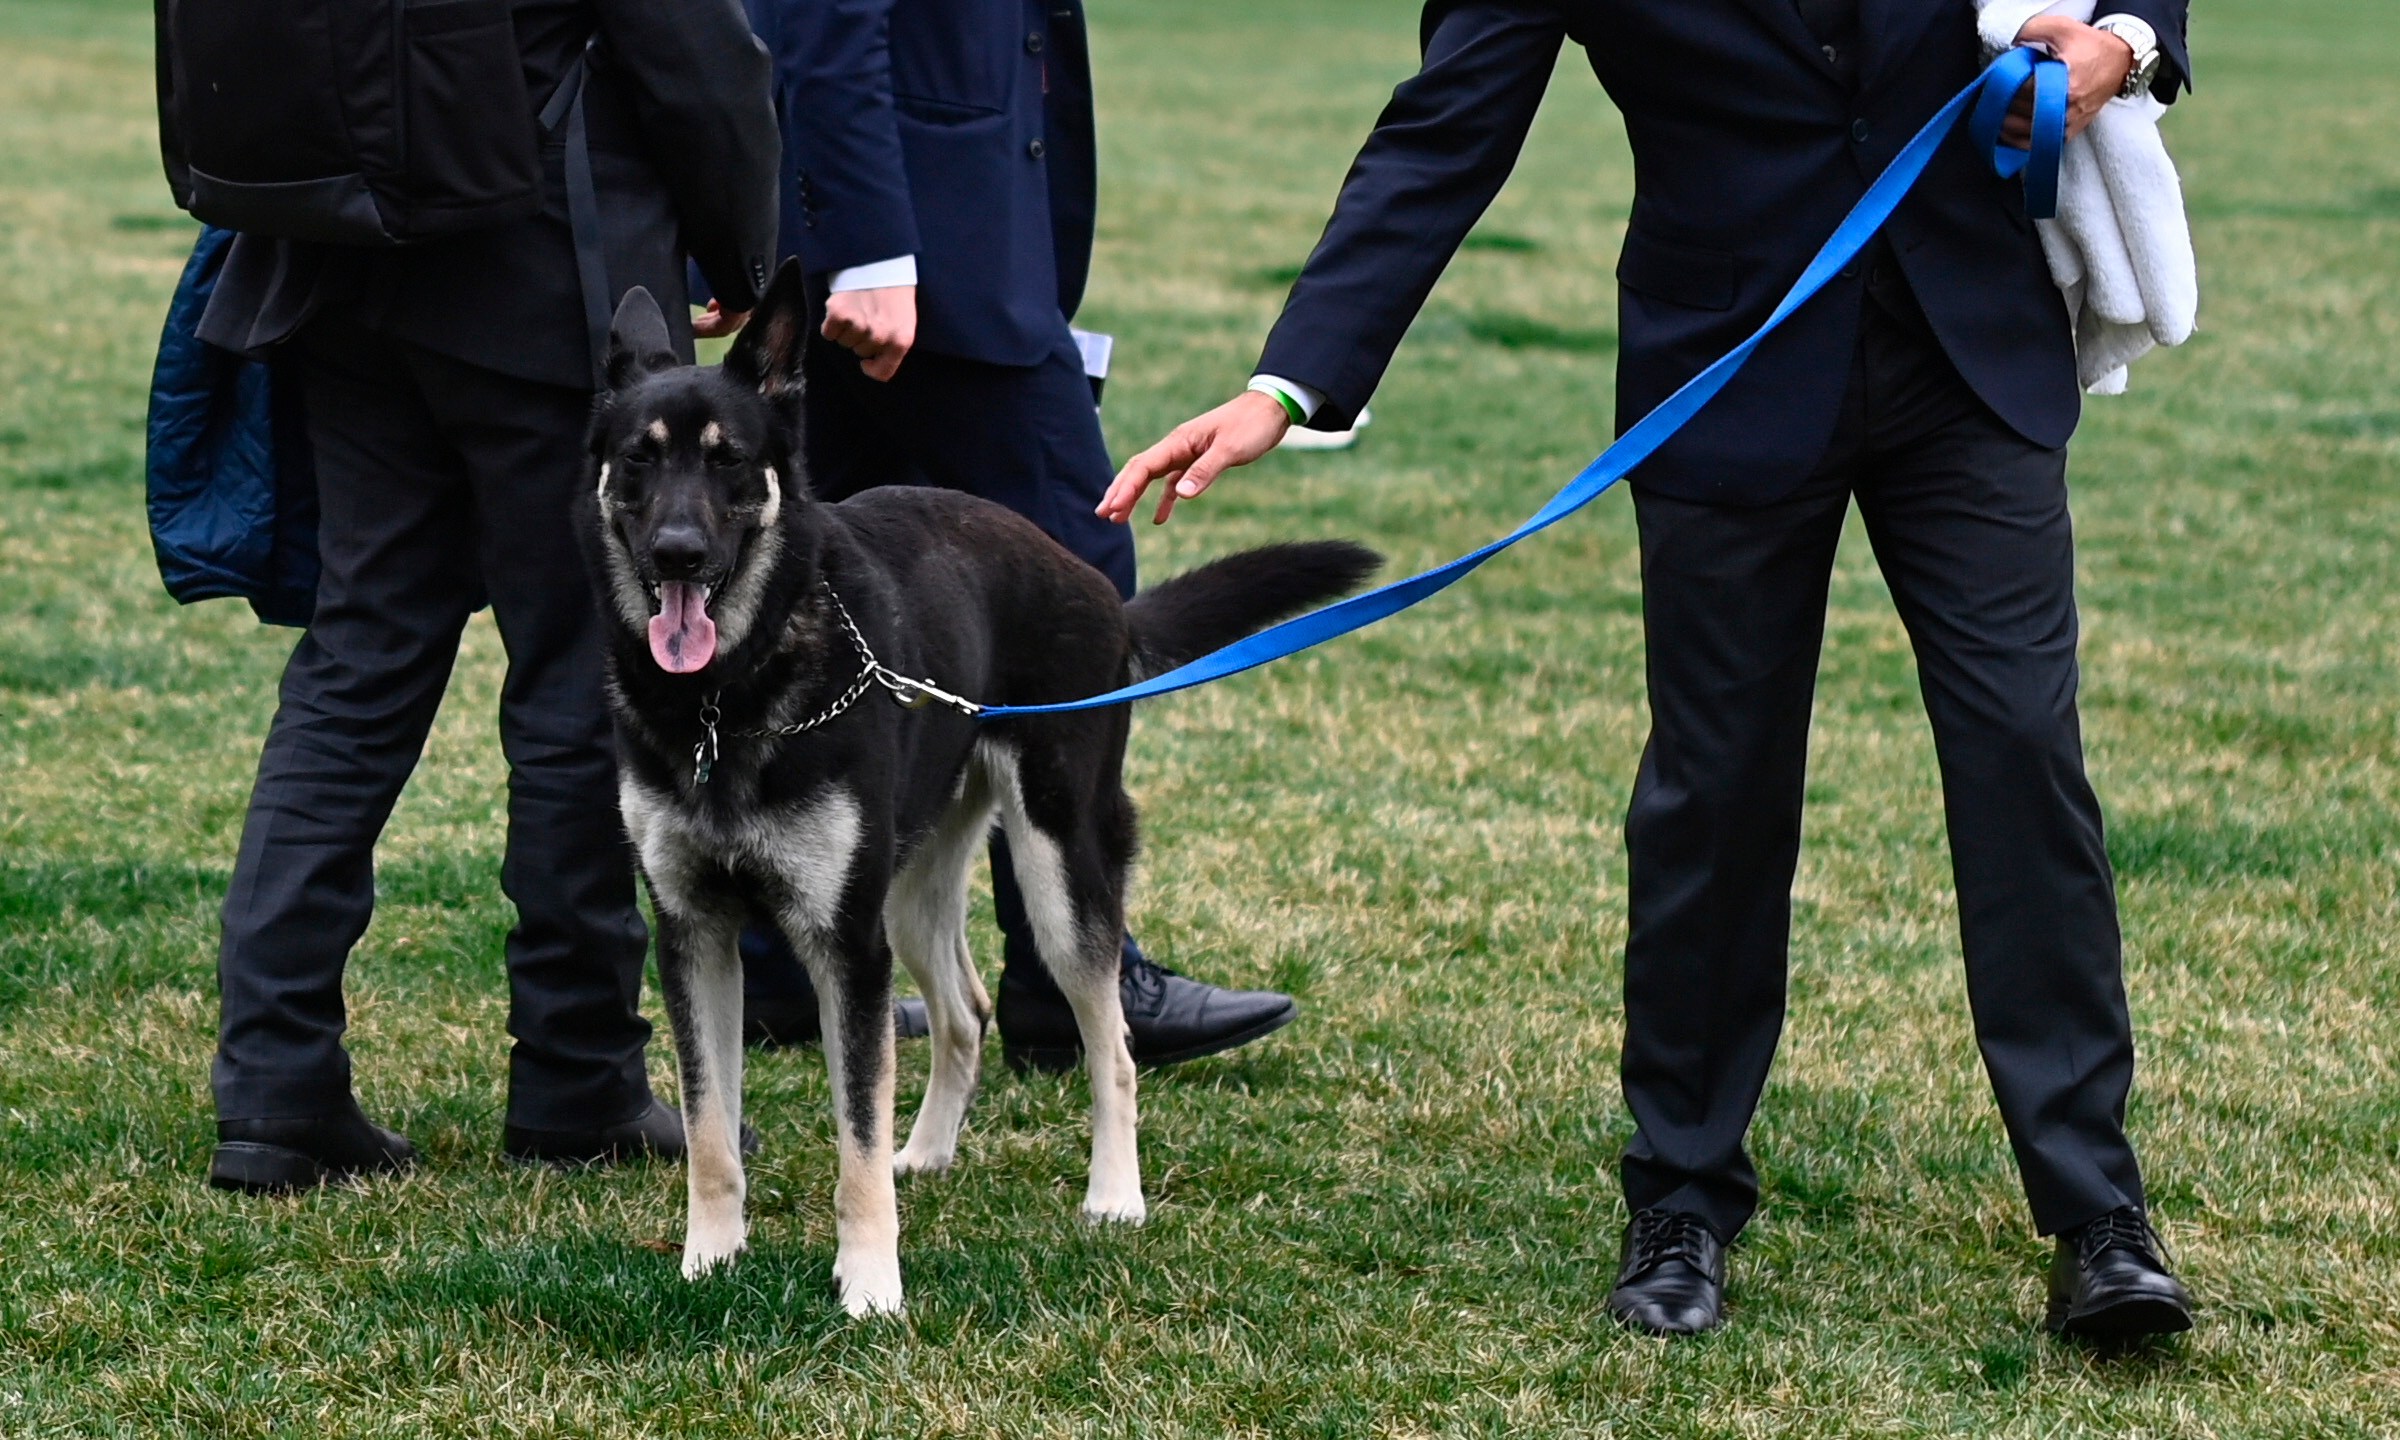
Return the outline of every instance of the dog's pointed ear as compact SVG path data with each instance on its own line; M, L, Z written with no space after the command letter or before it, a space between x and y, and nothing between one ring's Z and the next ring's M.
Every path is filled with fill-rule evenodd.
M807 338L808 310L805 279L797 256L783 262L757 308L724 357L722 370L730 378L771 398L797 397L802 390L802 358Z
M641 375L680 365L665 317L655 298L644 287L635 286L625 294L611 321L606 372L609 388L618 389Z

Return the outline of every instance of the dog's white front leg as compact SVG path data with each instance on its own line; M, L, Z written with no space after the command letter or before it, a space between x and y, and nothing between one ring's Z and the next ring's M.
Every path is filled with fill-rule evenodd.
M740 1147L742 1058L741 1037L743 996L735 927L715 918L685 921L661 911L660 954L680 1063L687 1149L688 1217L681 1272L694 1279L731 1260L747 1244L744 1211L746 1184Z
M841 960L812 967L820 1001L821 1033L834 1112L838 1167L835 1201L837 1246L833 1275L840 1299L851 1316L899 1312L904 1306L898 1255L898 1223L892 1149L894 1045L889 984L869 987L871 994L854 994Z

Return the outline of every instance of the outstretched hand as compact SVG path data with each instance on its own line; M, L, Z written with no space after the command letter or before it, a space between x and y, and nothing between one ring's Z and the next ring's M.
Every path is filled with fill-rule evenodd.
M2044 49L2069 66L2068 138L2078 136L2103 107L2120 92L2135 63L2132 46L2119 36L2061 16L2043 15L2028 21L2017 34L2018 43ZM2020 94L2002 126L2001 135L2005 144L2022 150L2031 147L2033 94L2030 81Z
M1118 473L1095 512L1116 523L1128 522L1138 502L1154 481L1167 481L1152 523L1165 524L1178 500L1193 499L1205 491L1224 471L1253 462L1278 446L1292 425L1289 416L1277 399L1247 390L1226 403L1176 427L1167 437L1133 457Z

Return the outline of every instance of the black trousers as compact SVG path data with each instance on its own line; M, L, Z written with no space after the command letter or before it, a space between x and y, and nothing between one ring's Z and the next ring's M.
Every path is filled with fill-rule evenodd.
M1135 590L1135 549L1130 529L1093 513L1114 474L1097 414L1093 392L1066 322L1061 319L1051 353L1038 366L1003 366L927 352L912 352L891 381L878 383L862 374L855 356L813 334L805 359L808 458L817 495L836 501L877 485L914 484L952 489L998 503L1027 518L1110 579L1127 598Z
M1026 517L1106 576L1129 598L1135 587L1135 550L1130 530L1093 514L1113 475L1090 383L1063 318L1051 353L1035 367L1002 366L928 352L911 353L892 380L878 383L862 374L856 357L812 333L804 361L807 400L806 441L812 487L819 498L836 501L883 484L917 484L951 489L996 502ZM1013 984L1052 996L1056 988L1039 960L1004 840L995 833L991 846L995 912L1003 938L1003 965ZM754 994L794 994L808 983L798 963L783 946L755 933L745 939L745 985ZM1140 953L1128 936L1125 950Z
M1754 1212L1759 1183L1743 1142L1781 1031L1808 729L1832 563L1848 505L1855 499L1913 646L1938 753L1975 1031L2038 1228L2055 1233L2143 1196L2123 1117L2134 1064L2113 888L2098 805L2085 776L2077 709L2077 623L2064 451L2039 448L2004 426L1956 375L1889 262L1871 289L1844 414L1831 453L1797 491L1753 508L1691 503L1636 491L1652 721L1627 820L1630 881L1622 1087L1638 1129L1620 1168L1629 1206L1694 1211L1730 1239Z
M226 902L219 968L223 1020L212 1080L220 1119L318 1115L344 1104L351 1084L341 984L346 959L374 909L374 845L420 755L451 673L463 625L488 597L509 656L498 725L509 767L508 830L501 882L518 915L504 947L511 994L509 1121L541 1129L582 1129L630 1118L649 1102L642 1056L650 1029L636 1010L647 938L617 804L610 726L601 691L598 618L569 521L591 403L590 392L514 379L368 332L334 314L318 318L294 343L320 483L322 572L315 615L287 665Z

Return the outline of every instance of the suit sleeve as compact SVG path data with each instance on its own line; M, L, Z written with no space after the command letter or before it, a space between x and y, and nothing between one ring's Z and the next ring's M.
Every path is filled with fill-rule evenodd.
M1346 429L1371 396L1408 327L1457 248L1499 191L1515 164L1556 62L1565 32L1560 16L1538 0L1435 0L1424 13L1422 68L1395 91L1343 183L1333 216L1299 277L1255 369L1303 383L1326 397L1308 424L1317 429Z
M784 7L783 38L776 57L779 85L789 121L790 161L799 175L804 223L799 236L785 238L810 274L821 274L918 253L920 246L894 106L889 39L891 0L771 0Z
M737 0L600 0L600 31L614 76L626 85L653 162L674 199L686 249L726 309L748 310L765 291L776 243L781 145L774 108L770 61Z
M2162 56L2161 69L2151 91L2161 102L2172 103L2180 92L2190 90L2192 73L2187 36L2189 0L2101 0L2096 9L2099 14L2129 14L2149 24L2157 36Z

